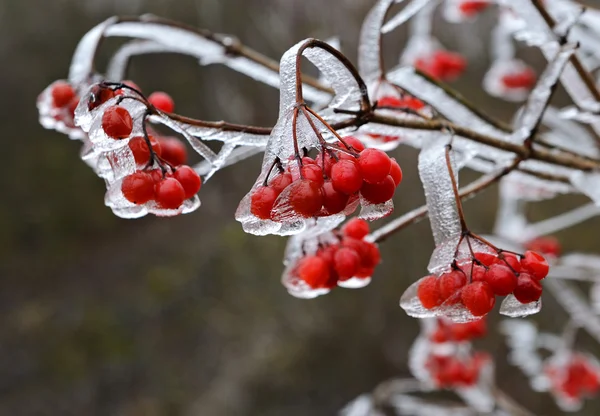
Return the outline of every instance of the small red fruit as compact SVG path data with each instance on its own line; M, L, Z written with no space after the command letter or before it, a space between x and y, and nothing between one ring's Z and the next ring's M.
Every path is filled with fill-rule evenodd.
M290 173L280 173L269 181L268 185L275 190L278 195L288 186L292 183L292 177Z
M360 267L360 257L355 250L348 248L343 247L336 252L334 256L334 267L339 276L340 280L346 280L354 276Z
M320 186L311 180L303 179L293 183L289 186L290 190L289 197L289 204L296 213L303 217L312 217L318 214L323 204L323 195Z
M351 219L342 227L342 231L345 236L354 238L358 239L362 239L369 234L370 229L369 228L369 224L364 219L356 218L356 217Z
M173 177L167 177L155 185L156 200L159 206L165 209L177 209L182 205L185 199L185 191L181 183Z
M180 167L174 172L173 177L180 182L183 187L185 191L185 198L187 199L191 198L196 194L197 194L201 187L201 177L190 167L185 165Z
M261 186L256 189L253 193L251 197L251 201L250 208L251 213L260 219L267 220L271 218L271 211L277 198L279 194L275 189L269 186Z
M384 181L390 172L392 163L390 159L386 153L377 149L369 148L361 152L358 161L358 166L364 180L365 181L372 184L376 184Z
M136 136L129 141L128 145L132 153L137 164L144 166L150 161L150 151L147 144L146 140L140 136ZM149 140L151 144L152 149L157 156L161 156L161 148L160 144L153 136L149 136Z
M464 273L455 270L441 275L438 280L440 298L444 301L449 298L460 289L466 285L467 279Z
M479 261L483 265L488 267L495 263L498 257L494 255L489 253L481 252L476 252L474 255L475 259Z
M53 106L56 108L60 108L65 107L76 97L76 93L73 87L67 82L60 81L56 82L52 88L51 93L53 101Z
M475 316L483 316L492 310L495 304L495 297L493 291L487 283L479 281L478 282L474 282L467 285L462 289L461 299L466 308Z
M315 182L318 186L322 186L324 182L323 172L319 166L317 165L310 159L312 164L304 164L300 170L301 176L311 181Z
M185 164L187 160L187 151L185 145L181 141L174 137L159 137L158 140L161 146L161 157L170 164L176 167L177 166Z
M438 287L438 280L436 276L431 275L424 278L420 281L417 291L417 295L420 301L424 308L428 309L432 309L442 304L443 300L441 299Z
M115 96L115 92L110 88L99 85L96 85L91 88L90 95L88 101L88 110L90 111L99 106L103 104Z
M296 271L297 275L312 288L314 289L322 287L327 284L330 277L330 272L328 263L323 259L317 256L307 256L298 263Z
M117 106L111 106L106 109L102 117L102 127L106 135L114 139L122 139L127 137L131 134L133 127L133 121L129 112L125 108Z
M168 113L173 113L175 105L173 100L170 95L164 92L154 92L148 97L148 101L155 107L159 110Z
M333 186L331 181L327 181L322 185L323 199L323 205L328 215L336 214L343 211L346 207L348 203L349 196L340 192L336 191Z
M521 265L523 270L531 274L534 279L540 280L546 277L549 271L549 266L547 262L543 256L533 251L526 251L524 254L524 258L521 259Z
M490 286L495 294L499 296L505 296L513 292L517 284L517 277L511 269L505 265L498 263L492 265L486 273L485 280Z
M146 203L154 198L154 181L151 175L144 172L138 171L125 177L122 182L121 189L124 197L129 201L135 204L140 205Z
M539 300L541 296L543 290L541 284L528 273L523 272L519 276L517 281L517 285L513 293L513 294L518 301L524 304L530 303Z
M383 203L391 199L395 192L396 186L392 177L389 174L381 183L372 184L364 181L360 191L361 195L368 201L373 204L378 204Z
M401 169L395 158L391 158L391 164L390 175L393 179L396 186L396 187L401 183L403 176L402 170Z
M517 256L511 253L503 252L498 255L498 256L495 262L500 264L507 265L511 268L516 272L521 272L521 262Z
M331 171L332 185L337 191L347 195L351 195L359 190L363 184L363 179L357 165L353 161L347 160L342 160L332 165Z
M344 142L349 146L355 151L360 153L361 152L365 149L365 147L363 143L357 138L352 136L348 136L343 138ZM344 148L343 144L341 148Z

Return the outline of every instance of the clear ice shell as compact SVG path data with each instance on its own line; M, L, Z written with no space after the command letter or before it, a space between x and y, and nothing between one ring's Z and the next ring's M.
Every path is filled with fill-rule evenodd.
M419 20L419 24L423 20L427 20L420 17L421 14L429 17L429 15L440 0L414 0L409 3L397 14L391 18L389 20L381 29L382 33L388 33L406 22L416 15L418 17L413 20ZM421 27L426 26L422 29L425 33L430 31L429 25L416 24L415 27ZM430 6L422 13L418 13L428 5ZM404 0L397 0L396 3L402 2Z
M74 123L72 115L69 112L68 108L55 108L53 104L52 90L56 84L68 81L63 80L57 80L45 88L38 97L36 103L39 115L39 122L45 129L54 130L67 135L73 140L81 140L85 137L85 133L78 127Z
M352 277L352 278L342 281L338 281L337 285L340 287L351 289L356 289L366 287L371 281L371 277L365 277L367 278L359 277Z
M394 206L393 201L389 200L383 203L379 204L373 204L366 200L360 195L360 201L361 209L358 217L369 221L373 221L384 217L389 215L393 212Z
M499 313L503 315L515 318L516 317L525 317L534 314L538 313L541 309L542 305L542 300L540 299L537 301L524 304L519 301L511 294L506 296L502 302Z
M409 316L417 318L431 318L437 316L436 311L424 308L417 295L419 284L427 277L423 277L412 284L408 287L402 295L400 299L400 306Z
M381 29L388 11L395 0L379 0L369 12L363 21L360 33L358 52L358 68L361 75L365 80L373 80L381 78L380 56L381 48ZM403 2L401 0L396 2Z

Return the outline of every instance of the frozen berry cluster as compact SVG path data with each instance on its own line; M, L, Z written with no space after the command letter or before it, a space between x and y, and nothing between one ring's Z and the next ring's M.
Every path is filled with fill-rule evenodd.
M542 293L542 287L540 281L546 277L549 271L549 265L542 255L533 251L528 251L522 256L502 251L496 255L482 252L475 253L472 260L458 264L452 263L452 270L439 276L432 275L422 278L418 284L417 295L420 302L425 309L434 309L443 306L463 305L474 317L484 316L492 310L495 304L495 297L513 295L520 303L525 304L538 301Z
M289 283L297 288L299 280L311 290L324 289L329 290L336 286L349 287L360 287L368 284L376 266L380 263L381 257L378 245L364 240L369 232L369 225L364 219L353 218L342 227L340 232L335 232L335 242L327 245L321 244L314 254L305 255L297 260L289 272Z
M484 78L483 83L484 88L490 95L512 101L520 101L525 100L535 85L537 78L536 74L531 67L521 60L512 58L513 59L500 60L494 61Z
M550 359L544 368L544 374L549 379L551 391L558 400L560 405L564 406L566 410L575 410L580 407L584 399L594 397L600 393L600 367L597 362L590 357L580 353L570 353L557 359Z
M463 56L459 54L441 49L439 49L432 52L430 55L418 57L414 63L415 68L416 68L433 78L445 81L452 81L458 78L463 73L466 68L467 63Z
M325 217L343 212L349 216L356 208L360 198L370 204L383 204L391 200L402 179L402 171L397 162L381 150L367 148L355 137L346 137L339 144L340 150L325 149L314 158L306 156L289 160L285 168L278 160L262 185L257 187L252 191L250 201L250 212L259 219L283 222L290 217L297 218Z
M445 355L432 353L427 359L425 363L425 367L428 371L432 380L437 388L450 389L456 389L472 387L478 383L483 368L491 363L491 359L488 354L481 352L475 352L462 357L455 355Z
M75 110L79 102L80 98L77 91L69 82L62 80L58 80L53 83L42 92L37 100L37 104L39 112L41 124L46 128L53 129L71 136L75 133L76 138L80 138L82 132L76 127L74 122Z
M470 322L462 323L454 323L442 318L437 318L435 328L431 333L429 339L434 343L438 344L452 342L467 342L477 338L483 338L487 333L487 324L485 318Z

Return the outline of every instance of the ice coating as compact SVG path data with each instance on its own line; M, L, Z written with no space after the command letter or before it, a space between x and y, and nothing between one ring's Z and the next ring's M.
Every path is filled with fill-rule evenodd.
M547 142L575 152L593 157L600 157L600 152L595 143L595 140L587 129L583 128L580 124L562 116L561 110L549 105L544 113L542 121L544 125L550 128L548 132L544 134L544 138Z
M193 136L189 133L185 124L177 122L168 117L159 115L160 116L153 116L152 119L157 121L169 127L173 130L183 135L190 144L195 151L199 154L207 161L213 165L217 159L217 155L205 144L199 139Z
M539 222L530 224L523 228L522 233L530 238L546 235L549 235L575 225L586 220L594 217L600 214L600 207L599 207L593 203L589 203L576 208L572 210L547 219ZM600 260L597 264L600 271ZM565 261L565 256L563 256L562 261ZM577 263L573 265L580 265Z
M525 216L525 201L520 198L515 194L513 189L515 184L509 181L505 180L500 182L499 189L499 199L494 230L495 234L508 239L518 239L527 223L527 219ZM528 234L522 238L529 239Z
M358 68L361 75L367 81L378 79L382 76L382 69L380 65L381 43L381 29L387 13L394 1L395 0L379 0L373 7L364 19L360 34L358 50ZM396 0L397 4L403 2L403 0Z
M518 301L514 296L511 294L506 296L501 305L499 313L503 315L515 318L516 317L525 317L537 313L541 310L542 304L541 298L537 301L524 304Z
M112 56L107 67L106 74L106 79L117 82L126 78L126 72L129 62L133 56L140 55L160 53L186 53L183 50L170 47L158 42L152 41L134 40L126 43L117 50Z
M436 247L428 268L431 273L438 273L449 267L454 257L454 252L462 231L450 174L454 174L458 182L457 169L452 169L454 173L450 173L446 161L446 148L449 138L440 137L426 144L419 154L419 174L423 185L428 208L431 227Z
M107 28L116 23L117 17L111 17L93 28L84 35L79 42L73 55L69 71L68 80L74 85L78 85L84 83L93 72L93 59L97 48Z
M352 401L345 406L339 413L340 416L379 416L373 406L373 401L370 395L366 394L362 394Z
M577 44L565 44L548 65L540 76L536 85L529 96L524 110L515 124L515 131L511 137L512 141L518 143L528 138L533 130L538 124L555 88L559 78L565 67L568 61L575 51Z
M483 87L490 95L504 99L508 101L523 101L529 96L530 88L526 87L516 88L510 88L505 85L503 81L503 77L525 71L531 68L519 59L511 59L509 60L497 60L493 62L490 68L486 73L483 82Z
M524 374L531 378L537 376L541 373L542 365L542 360L537 351L537 344L538 332L536 327L532 322L524 320L503 320L500 324L500 330L506 337L506 343L509 348L509 352L508 359L510 363L520 368Z
M75 126L73 119L73 114L70 113L69 108L58 108L53 105L52 91L55 86L68 81L64 80L58 80L47 86L38 97L36 103L39 115L38 119L41 125L46 129L55 130L66 135L73 140L83 140L88 137L79 127Z
M414 27L422 27L424 32L430 32L430 17L440 0L413 0L405 6L402 10L388 21L381 29L382 34L388 33L403 24L416 15L415 20L422 19ZM421 25L425 22L425 26Z
M577 171L572 173L570 177L570 181L573 186L579 191L583 194L587 196L598 206L600 206L600 173L596 172L589 172Z
M491 54L494 61L508 61L513 59L515 55L515 48L512 39L512 32L507 25L503 24L501 18L500 20L493 30L490 48L491 48Z

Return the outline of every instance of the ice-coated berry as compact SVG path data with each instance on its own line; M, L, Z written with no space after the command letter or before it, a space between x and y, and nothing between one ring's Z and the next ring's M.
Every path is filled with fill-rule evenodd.
M461 300L464 306L475 316L483 316L492 310L495 304L495 297L493 291L487 283L479 281L477 282L473 282L467 285L462 289Z
M363 185L360 190L361 195L369 202L373 204L380 204L386 202L392 198L395 192L396 186L392 177L389 174L384 180L378 183L372 184L367 182L363 182Z
M272 188L277 192L277 195L281 193L284 189L292 183L292 177L290 173L280 173L270 180L268 184Z
M140 136L136 136L129 141L128 145L132 153L137 164L141 166L145 166L149 163L151 154L145 138ZM149 136L149 140L153 151L157 156L161 157L161 148L160 144L153 136Z
M197 194L201 187L201 177L190 167L185 165L180 167L174 172L173 177L180 182L183 187L185 191L185 198L187 199L191 198L196 194Z
M185 146L181 141L174 137L159 137L158 140L160 144L161 148L161 157L167 162L173 166L177 167L186 163L187 159L187 150Z
M355 151L358 152L362 152L365 148L364 144L357 138L353 136L348 136L343 138L344 142L349 146Z
M125 177L122 182L121 189L123 195L128 201L138 205L140 205L154 199L155 185L152 176L144 172L138 171Z
M170 95L164 92L153 92L148 98L148 101L155 107L159 110L168 113L173 113L175 105L173 100Z
M171 177L167 177L155 185L156 201L161 208L168 209L177 209L182 205L185 199L185 190L179 181Z
M513 292L517 284L517 277L511 269L505 265L498 263L492 265L486 273L485 280L492 289L495 294L499 296L505 296Z
M322 186L324 182L323 172L321 168L317 165L310 158L311 162L310 164L305 164L300 168L301 176L304 178L314 182L319 186Z
M303 179L293 183L288 187L289 191L289 204L296 213L305 218L312 217L318 214L323 204L323 195L320 186L316 183L307 179Z
M432 309L442 304L443 300L441 299L438 287L438 278L433 275L423 278L420 282L417 291L417 295L420 301L424 308L428 309Z
M450 272L442 274L438 280L439 291L441 299L445 301L445 300L449 298L454 294L460 289L466 285L467 281L465 274L459 271L454 270Z
M356 163L350 160L342 160L332 165L331 171L331 178L333 187L339 192L350 195L360 190L363 183L363 179Z
M401 169L395 158L391 158L391 164L390 175L394 181L396 187L401 183L403 176L402 170Z
M368 235L370 230L368 223L364 219L356 218L352 218L342 227L342 231L344 235L352 238L361 239Z
M317 256L307 256L300 260L297 266L296 273L307 285L314 289L322 287L327 284L330 277L330 272L328 263L323 259Z
M349 197L348 195L339 192L335 190L331 181L327 181L322 185L323 201L323 206L327 212L328 215L336 214L343 211L346 207L348 203Z
M275 189L269 186L262 186L257 188L252 194L251 199L250 210L252 214L261 219L266 220L271 219L271 211L277 198L279 194Z
M540 283L529 274L524 272L519 275L517 281L517 285L513 293L513 294L518 301L524 304L530 303L539 300L542 294L543 289Z
M102 117L102 127L106 135L114 139L122 139L127 137L131 134L133 127L133 121L129 112L125 108L117 106L111 106L106 109Z
M382 182L389 175L392 163L390 159L385 152L377 149L369 148L361 152L358 161L358 166L363 178L366 183L375 184Z
M521 260L521 265L522 269L530 274L534 279L540 280L546 277L549 271L549 266L547 262L543 256L533 251L526 251L523 258Z
M354 276L360 267L361 260L359 255L353 250L349 248L344 247L337 250L334 256L334 267L339 276L340 280L346 280Z
M70 104L72 100L76 97L76 93L73 87L68 83L63 81L59 81L54 84L52 88L51 93L53 101L53 106L57 108L65 107Z

